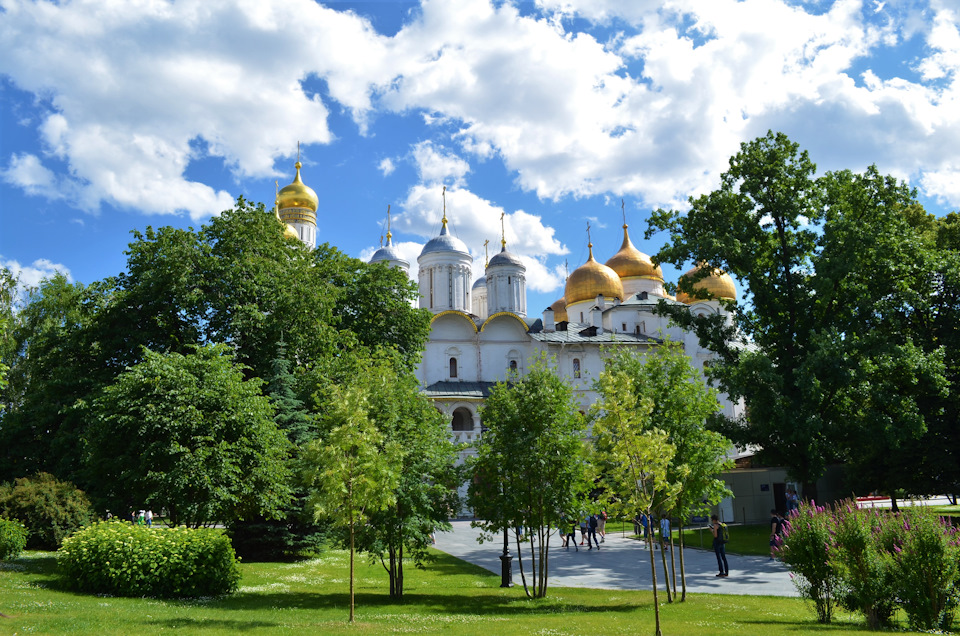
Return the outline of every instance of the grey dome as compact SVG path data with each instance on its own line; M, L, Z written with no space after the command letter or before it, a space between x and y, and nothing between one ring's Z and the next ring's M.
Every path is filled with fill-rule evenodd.
M427 254L441 252L458 252L469 256L469 251L466 245L462 241L448 233L446 223L442 228L439 236L434 238L427 242L420 254L421 257Z
M487 287L486 280L485 276L482 276L476 280L472 286L472 290L484 289Z
M409 266L409 263L403 259L397 250L390 244L379 249L374 253L369 262L372 263L386 261L398 262Z
M506 247L504 246L501 251L490 260L488 267L504 265L508 265L525 268L521 260L516 256L511 253L506 251Z

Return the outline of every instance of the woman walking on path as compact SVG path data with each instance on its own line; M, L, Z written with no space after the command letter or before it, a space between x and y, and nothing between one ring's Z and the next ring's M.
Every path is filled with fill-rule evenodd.
M725 552L725 533L726 526L719 522L717 515L711 515L711 529L713 537L713 546L716 556L720 572L715 576L720 577L729 577L729 568Z

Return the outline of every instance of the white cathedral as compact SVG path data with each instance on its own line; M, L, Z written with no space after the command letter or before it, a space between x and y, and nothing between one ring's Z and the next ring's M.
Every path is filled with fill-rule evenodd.
M631 244L626 223L623 227L623 241L619 251L603 264L595 260L590 242L588 261L569 274L562 297L533 318L527 314L524 264L501 243L501 251L489 260L483 273L473 282L472 257L466 245L449 232L445 206L440 233L425 244L418 258L419 306L433 313L429 341L416 372L424 392L449 419L453 441L471 443L481 436L482 426L478 409L494 385L513 372L522 374L532 359L543 351L555 360L557 372L571 383L584 412L598 397L591 385L603 370L603 347L634 347L644 351L658 346L665 338L682 343L694 366L702 371L716 354L701 347L696 336L653 312L658 302L681 303L697 314L729 315L718 301L667 295L661 269ZM297 238L311 248L315 247L318 197L300 178L301 163L297 162L295 180L277 192L276 210L288 236ZM736 299L736 291L731 277L715 269L695 285L709 292L712 299ZM410 265L392 245L392 235L388 229L385 245L376 251L369 262L382 262L410 274ZM725 416L740 416L744 406L719 396Z

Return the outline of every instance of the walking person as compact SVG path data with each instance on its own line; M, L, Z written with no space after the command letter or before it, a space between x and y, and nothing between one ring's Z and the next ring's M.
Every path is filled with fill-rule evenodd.
M147 527L152 527L153 517L152 510L147 509L144 514L144 519Z
M601 510L598 517L598 527L597 529L599 533L601 543L605 542L605 527L607 516L605 510Z
M588 517L588 546L590 546L588 549L592 550L591 540L598 550L600 549L596 531L598 526L598 518L596 514L593 514Z
M579 545L584 545L584 541L586 540L588 531L587 527L588 525L588 520L587 515L581 518L580 522L581 540Z
M775 560L775 553L778 547L779 541L779 537L782 533L782 525L781 518L776 509L771 509L769 546L770 548L770 559L771 561Z
M567 549L571 543L578 553L579 550L576 541L576 536L577 522L574 520L571 520L568 522Z
M725 552L725 545L729 538L729 533L726 525L719 522L717 515L712 515L710 528L713 536L713 546L717 560L719 569L719 573L715 577L729 577L729 568Z

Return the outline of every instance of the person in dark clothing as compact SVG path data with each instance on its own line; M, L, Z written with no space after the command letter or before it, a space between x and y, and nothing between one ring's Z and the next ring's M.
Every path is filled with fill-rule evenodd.
M589 549L592 550L591 540L599 551L600 547L597 537L598 518L596 514L591 514L588 519L588 532L587 536Z
M729 577L729 568L725 552L725 527L719 521L717 515L711 515L711 529L713 537L713 547L717 558L718 566L720 571L717 577Z
M775 553L778 547L779 541L779 537L782 533L782 525L780 516L776 509L771 509L769 546L770 548L770 559L771 561L775 559Z

